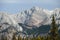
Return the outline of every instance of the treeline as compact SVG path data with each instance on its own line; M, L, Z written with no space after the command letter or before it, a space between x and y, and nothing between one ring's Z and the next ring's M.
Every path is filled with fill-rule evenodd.
M32 37L33 38L29 37L23 37L23 38L19 36L16 38L15 36L11 39L14 40L60 40L60 36L56 36L58 37L53 39L51 36L40 37L42 36Z
M59 35L57 39L55 39L57 38L53 39L49 36L43 37L40 36L36 37L29 38L31 37L23 37L23 38L20 36L16 37L14 34L12 40L60 40L60 36ZM6 37L4 38L1 39L3 40L10 40Z

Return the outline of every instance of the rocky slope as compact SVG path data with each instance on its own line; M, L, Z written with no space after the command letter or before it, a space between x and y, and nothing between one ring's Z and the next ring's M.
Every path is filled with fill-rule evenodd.
M6 35L5 34L11 38L14 32L15 34L16 32L16 35L20 34L24 36L27 35L32 35L30 34L39 35L42 33L42 34L46 33L44 34L48 33L50 28L49 25L51 22L51 18L53 14L55 15L57 23L59 22L60 25L60 8L54 9L56 10L49 11L49 10L37 7L34 7L29 10L26 10L22 12L15 14L11 14L4 12L0 12L0 38L2 35ZM59 28L60 30L60 27Z

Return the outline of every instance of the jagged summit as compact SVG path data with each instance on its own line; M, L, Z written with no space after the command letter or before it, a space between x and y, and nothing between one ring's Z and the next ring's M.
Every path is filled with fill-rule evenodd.
M32 10L34 10L38 11L43 9L44 8L40 8L36 6L35 6L30 9Z
M0 12L0 17L1 15L0 20L0 22L3 15L3 20L1 21L9 22L7 23L11 24L11 21L12 19L12 24L21 23L29 25L31 24L31 26L34 25L36 25L34 26L41 24L39 23L43 23L43 19L45 21L46 17L48 21L48 19L51 15L56 13L57 14L58 13L60 9L58 8L57 8L54 10L50 11L46 9L40 8L36 6L32 7L30 10L26 10L22 12L15 14L10 14L6 12ZM34 23L37 22L36 24ZM8 21L5 21L6 20ZM11 20L10 20L10 19L11 19Z
M16 14L11 14L6 12L0 12L0 32L2 32L3 31L4 34L6 34L7 33L7 34L10 33L12 31L12 32L16 32L18 34L22 33L23 34L23 33L26 33L27 35L30 35L31 33L36 31L38 33L37 30L39 31L41 29L42 31L43 25L47 25L51 23L51 17L54 14L56 18L57 22L59 21L59 24L60 24L60 8L50 11L46 9L40 8L39 7L32 7L31 9L28 10L25 10L25 11ZM49 29L48 27L46 28L44 27L44 29L47 29L47 28ZM41 28L39 27L42 26ZM60 27L59 27L60 30ZM39 29L36 29L39 28ZM15 29L17 29L15 30ZM7 31L7 30L9 30ZM7 30L6 29L7 29ZM5 31L4 31L5 30ZM9 31L9 32L8 32ZM6 33L5 33L6 32ZM7 32L8 32L8 33ZM2 35L3 35L3 34ZM1 35L0 35L1 36Z

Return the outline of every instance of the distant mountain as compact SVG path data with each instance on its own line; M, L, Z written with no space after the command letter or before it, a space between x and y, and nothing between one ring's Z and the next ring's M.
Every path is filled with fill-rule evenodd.
M9 36L11 37L14 32L15 33L16 33L17 36L18 34L26 36L27 35L33 35L31 34L35 35L38 35L43 34L47 35L48 31L49 33L51 21L52 17L52 15L55 15L57 23L58 24L60 24L60 8L56 8L55 10L50 11L47 9L45 9L37 7L34 7L29 10L26 10L22 12L15 14L11 14L4 12L0 12L0 37L5 34ZM60 31L60 26L59 29ZM11 36L10 36L10 35L11 35Z

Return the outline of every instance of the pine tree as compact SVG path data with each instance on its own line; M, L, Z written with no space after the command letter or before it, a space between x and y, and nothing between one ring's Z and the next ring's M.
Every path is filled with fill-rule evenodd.
M51 40L50 36L47 36L46 40Z
M38 35L37 40L41 40L41 37L39 36Z
M51 26L50 34L51 40L57 40L58 36L58 26L56 24L55 18L53 14Z
M31 40L35 40L37 39L33 37Z
M22 40L21 36L19 34L18 39L18 40Z
M14 33L13 36L12 40L16 40L16 37Z
M41 37L41 40L45 40L45 38L43 37Z

